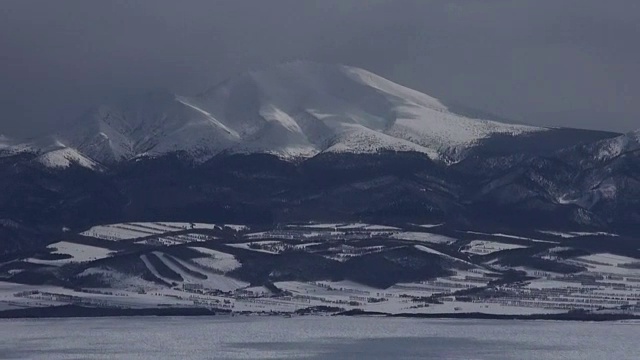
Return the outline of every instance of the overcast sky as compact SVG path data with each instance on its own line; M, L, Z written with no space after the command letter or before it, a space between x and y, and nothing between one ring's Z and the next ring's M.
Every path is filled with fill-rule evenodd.
M244 70L293 59L306 59L361 67L449 102L454 102L512 119L540 125L580 127L624 131L640 128L640 0L281 0L241 0L225 1L203 0L150 0L146 1L112 0L2 0L0 4L0 132L13 136L33 136L50 130L66 118L75 117L90 106L149 89L162 88L190 96Z

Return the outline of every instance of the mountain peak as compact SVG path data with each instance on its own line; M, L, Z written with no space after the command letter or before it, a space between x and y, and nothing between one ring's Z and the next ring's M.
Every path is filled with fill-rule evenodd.
M0 134L0 148L7 147L12 143L11 139L2 134Z
M493 135L513 136L542 131L546 129L471 118L456 114L435 98L403 86L360 68L303 61L293 61L249 72L233 77L194 97L179 96L166 91L154 91L116 105L99 107L78 121L78 125L60 134L60 138L72 148L99 162L108 164L144 155L153 156L175 151L187 152L197 160L205 160L221 152L240 153L268 153L284 158L307 158L323 152L415 151L424 153L434 160L451 163L460 160L467 151Z

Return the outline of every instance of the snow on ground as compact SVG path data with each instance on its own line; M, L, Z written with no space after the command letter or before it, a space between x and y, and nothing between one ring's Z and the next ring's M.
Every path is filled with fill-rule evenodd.
M531 242L548 243L557 244L557 242L530 238L529 237L525 237L514 235L499 233L488 233L472 231L466 231L466 233L478 235L482 235L507 238L513 239L531 241Z
M208 257L196 258L190 259L190 261L207 268L223 272L228 272L236 269L241 267L241 263L233 255L206 248L200 247L190 247L190 248L199 252Z
M185 283L191 283L202 284L205 289L213 289L225 292L233 291L248 286L249 284L230 277L209 272L203 272L201 268L193 266L187 262L158 251L152 253L157 256L168 268L177 273L182 277ZM170 260L174 260L186 268L193 272L198 273L207 277L205 280L194 276Z
M245 225L231 224L223 224L223 227L227 227L232 229L236 231L245 231L249 230L249 227Z
M258 242L239 243L229 244L225 245L228 246L252 251L265 253L270 254L276 254L280 253L279 248L275 246L272 249L256 248L250 247L253 246L268 247L271 245L282 244L278 241L260 241Z
M352 224L345 224L338 226L337 227L338 230L359 230L357 229L366 230L400 230L399 228L390 226L372 224L360 223L354 223Z
M271 290L270 290L264 286L255 286L251 287L248 287L241 290L244 292L249 293L253 295L254 296L263 296L267 297L272 295L273 294Z
M134 243L139 244L143 244L159 246L169 246L189 243L198 242L205 242L205 241L217 239L217 237L209 235L197 234L180 234L182 235L160 236L156 238L141 240Z
M321 223L319 224L293 225L289 227L298 227L314 229L340 230L391 230L400 230L400 228L385 225L362 223Z
M573 282L567 282L559 280L543 279L537 279L529 281L531 282L525 287L535 289L546 289L569 288L576 288L578 291L581 286L580 284Z
M225 228L229 228L236 231L242 231L250 229L247 225L227 224L221 224L199 223L177 222L161 222L156 224L163 225L171 229L175 229L171 231L179 230L200 229L208 229ZM139 224L148 225L152 223L137 223Z
M289 230L276 230L272 231L267 231L251 233L245 234L244 237L248 239L263 239L272 238L294 240L306 239L310 238L319 237L329 237L333 236L344 235L344 232L327 231Z
M78 274L78 277L91 276L96 275L100 276L101 280L109 284L109 286L115 289L126 289L134 291L144 290L146 291L163 288L164 286L145 280L141 277L128 274L113 269L97 267L95 268L89 268Z
M437 224L420 224L416 225L425 228L434 228L439 227L443 225L444 225L444 223L441 223Z
M146 254L142 254L144 255L140 255L140 258L143 262L149 271L157 278L169 284L171 284L175 282L175 280L170 279L163 277L155 267L149 260Z
M431 305L425 308L416 309L410 312L434 314L451 313L480 313L502 315L524 315L539 314L562 313L567 311L565 310L560 310L536 307L514 306L510 306L501 304L487 303L480 303L457 301L447 301L442 304Z
M314 282L284 281L273 284L279 289L288 291L297 296L305 296L318 301L328 303L342 303L341 307L356 297L377 297L379 293L384 291L349 281L333 282L328 281Z
M640 277L640 268L628 267L625 265L640 265L640 259L636 259L607 253L600 253L602 254L597 254L579 257L567 260L569 263L573 263L580 266L586 267L590 273L611 274L621 276L625 276Z
M413 241L424 242L439 244L448 244L455 243L456 239L441 235L429 233L421 232L399 232L391 235L392 238L396 239Z
M563 238L572 238L586 236L606 236L615 237L620 236L612 233L604 232L563 232L540 230L538 232Z
M314 246L322 244L323 243L317 242L314 242L310 243L305 243L292 246L296 249L304 249L308 247Z
M163 227L153 226L141 226L141 224L131 223L125 223L123 224L115 224L95 226L86 231L81 233L80 235L93 237L105 240L112 240L114 241L132 239L160 234L171 231L179 231L177 230L167 230Z
M317 224L314 224L300 225L300 227L316 229L334 229L342 225L344 225L340 223L321 223Z
M11 304L21 307L55 306L76 303L76 299L81 299L84 306L105 306L129 308L150 308L159 306L168 307L186 307L193 306L193 302L186 293L176 290L159 287L152 283L140 283L144 286L129 289L93 288L91 292L77 292L71 289L48 285L34 286L4 283L0 283L0 304ZM24 292L31 292L32 294L24 295ZM68 299L71 295L75 300Z
M477 240L472 240L461 252L477 255L484 255L494 253L499 251L516 249L525 248L525 246L518 245L512 244L508 244L491 241Z
M330 287L341 291L346 290L353 290L363 292L379 292L382 290L376 289L366 285L360 284L356 282L348 280L343 280L341 281L320 281L316 283L320 284L325 285Z
M576 259L585 260L590 262L603 264L611 266L618 266L628 264L636 263L640 263L640 260L628 257L606 253L601 253L585 256L579 257Z
M12 283L8 282L0 281L0 307L6 309L15 309L31 307L40 307L60 305L60 303L53 299L40 299L36 300L17 296L15 295L26 292L41 291L65 291L66 289L57 286L49 285L29 285Z
M420 245L415 245L415 248L421 251L440 256L447 258L447 259L455 261L464 263L468 265L476 267L476 265L464 260L448 255L433 249Z
M92 170L100 169L100 167L97 163L81 154L76 150L66 147L65 147L47 152L37 157L36 161L45 166L51 168L67 168L75 164Z
M48 245L47 248L53 250L51 254L59 254L68 255L72 256L69 258L53 260L44 260L32 258L26 259L27 262L48 265L61 265L69 263L75 263L92 261L105 258L111 256L111 250L103 248L92 246L63 241Z
M225 227L238 231L243 231L249 228L243 225L225 224L192 223L180 222L136 222L134 223L124 223L95 226L86 231L81 233L81 235L93 237L108 240L124 240L145 237L167 233L189 230L208 229L213 229Z
M389 313L464 313L479 312L493 314L521 314L554 313L563 311L553 309L499 304L493 303L480 303L457 301L453 298L443 298L443 304L427 304L412 301L407 295L415 297L423 297L442 292L442 288L434 291L434 286L420 283L399 284L388 289L377 289L348 281L334 282L329 281L313 282L303 282L290 281L274 283L278 288L288 291L295 297L307 299L309 306L322 304L341 307L347 309L352 309L356 308ZM470 286L478 286L478 283L470 283Z
M497 134L511 136L548 130L543 128L471 118L454 113L438 100L390 81L364 70L340 65L317 64L309 62L292 62L242 74L221 84L198 96L191 98L167 94L153 98L154 106L141 106L136 98L123 107L101 107L78 126L65 131L65 137L78 146L91 157L100 161L134 159L146 155L157 155L178 150L192 154L202 161L224 151L235 153L270 153L289 160L314 156L323 151L373 152L382 150L426 152L431 158L449 163L461 160L467 153L467 149L480 145L482 140ZM128 112L136 111L135 132L126 122ZM160 120L154 110L167 108L173 109ZM133 144L152 144L151 148L137 149ZM109 115L112 123L106 124L103 120ZM240 98L248 102L238 103L231 100ZM306 126L310 120L319 126Z

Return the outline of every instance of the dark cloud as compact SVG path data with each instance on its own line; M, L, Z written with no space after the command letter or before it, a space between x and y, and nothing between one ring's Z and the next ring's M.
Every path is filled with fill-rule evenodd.
M584 127L623 131L640 128L640 48L640 2L636 0L437 0L235 0L231 1L187 0L112 1L66 0L54 1L4 0L0 9L0 132L21 136L33 135L47 131L65 119L76 115L88 106L151 88L167 88L183 94L194 94L244 69L300 58L360 66L443 99L533 124Z

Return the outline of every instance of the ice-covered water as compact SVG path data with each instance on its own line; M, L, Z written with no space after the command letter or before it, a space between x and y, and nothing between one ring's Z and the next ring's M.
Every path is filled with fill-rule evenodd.
M640 355L640 343L638 339L640 323L594 323L531 321L435 320L376 318L318 317L281 318L277 317L224 317L170 318L131 317L127 318L77 319L0 320L0 359L466 359L638 359Z

